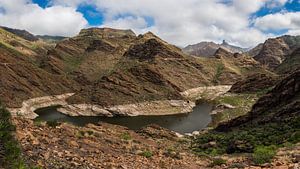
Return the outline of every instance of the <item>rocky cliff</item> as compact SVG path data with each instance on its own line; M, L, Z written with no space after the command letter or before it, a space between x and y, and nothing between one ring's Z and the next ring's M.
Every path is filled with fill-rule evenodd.
M271 69L274 69L280 65L286 58L289 55L296 49L300 47L300 36L291 36L285 35L287 36L283 36L275 38L271 38L265 41L261 48L260 45L253 49L255 49L260 50L257 55L254 56L255 59L264 65L265 65Z

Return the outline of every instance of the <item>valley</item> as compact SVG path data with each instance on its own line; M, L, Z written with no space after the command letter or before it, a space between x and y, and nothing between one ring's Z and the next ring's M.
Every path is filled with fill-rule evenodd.
M300 45L299 36L285 36L269 39L250 50L230 45L225 41L221 44L204 42L182 49L167 42L151 32L137 35L131 30L126 30L107 28L91 28L83 29L74 37L46 36L36 36L26 31L2 27L0 31L0 96L1 104L0 111L0 164L9 168L128 168L254 168L296 167L299 163L299 129L300 106L299 99L299 53ZM260 151L270 156L260 158ZM1 145L4 145L5 156L1 154Z

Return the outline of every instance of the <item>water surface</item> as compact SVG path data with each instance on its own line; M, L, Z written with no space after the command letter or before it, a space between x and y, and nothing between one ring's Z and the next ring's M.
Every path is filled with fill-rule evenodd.
M137 130L147 125L152 124L156 124L169 129L180 133L184 133L191 132L205 128L211 121L210 113L212 110L212 105L207 103L203 103L196 106L191 113L185 114L174 115L160 116L146 116L124 117L89 117L83 116L77 117L73 117L65 115L57 111L57 107L51 107L39 109L35 111L39 116L36 120L53 121L55 120L60 121L68 122L79 126L83 126L89 123L95 124L102 121L103 122L125 126L133 130Z

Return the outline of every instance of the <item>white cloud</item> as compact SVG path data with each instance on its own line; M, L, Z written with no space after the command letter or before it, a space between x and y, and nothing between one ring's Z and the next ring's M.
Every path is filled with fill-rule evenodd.
M110 27L122 29L134 29L138 30L147 27L147 23L144 18L140 17L136 17L128 16L129 17L120 18L107 22L102 26L109 27Z
M299 29L300 29L300 12L287 12L283 13L269 14L260 18L257 18L255 22L255 26L260 29L265 31L272 30L292 29L294 29L292 30Z
M110 0L94 0L94 2L99 9L104 12L105 19L104 24L99 26L105 26L109 25L118 28L132 28L135 32L140 33L145 32L150 30L162 37L164 39L179 46L183 46L205 40L210 41L220 41L225 39L238 45L247 46L252 46L264 40L267 36L259 31L249 27L249 15L257 11L265 4L264 0L234 0L229 3L220 3L220 0L183 0L134 0L118 1L118 2ZM152 17L155 23L149 27L144 21L143 17ZM253 35L245 38L245 33L254 33ZM118 18L123 15L128 15L132 17L131 19L124 17ZM133 18L140 18L138 23L137 19L133 20Z
M268 8L277 8L283 6L287 3L291 1L292 0L267 0L267 4L266 4Z
M104 16L104 22L98 27L111 27L116 28L131 29L138 33L143 33L151 31L168 41L177 45L182 46L206 40L220 42L224 39L229 42L246 47L253 46L263 41L267 38L275 35L263 33L263 31L280 27L284 27L292 33L298 32L299 28L297 23L300 23L296 14L280 13L276 17L268 15L260 18L253 18L252 15L263 7L274 8L281 7L292 0L183 0L83 0L51 0L48 8L44 9L32 4L30 0L0 0L0 24L26 29L34 33L43 34L56 34L73 35L82 28L88 26L86 21L80 13L75 10L79 5L90 4L96 6L98 11ZM149 25L146 20L150 18L154 21L154 25ZM1 14L1 7L5 6L6 14Z
M79 32L83 28L87 25L87 21L86 21L81 13L76 12L76 8L69 7L57 6L48 7L44 9L35 4L32 4L30 0L0 0L0 5L4 11L0 16L0 25L21 29L25 29L35 34L61 35L62 36L72 36Z

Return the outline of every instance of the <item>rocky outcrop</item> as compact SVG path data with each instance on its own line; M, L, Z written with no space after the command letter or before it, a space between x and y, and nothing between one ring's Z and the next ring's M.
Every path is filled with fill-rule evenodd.
M62 113L72 116L105 116L109 117L118 116L138 116L142 115L145 116L166 115L170 115L186 113L192 112L195 103L193 102L181 100L163 100L161 101L153 101L124 105L120 105L105 107L97 105L85 104L77 104L65 105L58 109Z
M275 68L282 63L289 51L289 47L283 40L279 38L274 38L276 39L268 39L264 44L262 50L259 52L260 53L253 58L258 61L264 65L268 66L268 67L273 69Z
M22 107L18 108L8 108L12 115L17 116L23 116L30 119L33 119L39 116L34 112L34 111L40 108L55 106L59 105L62 106L67 105L66 98L67 98L73 95L75 93L67 93L67 94L51 96L48 96L30 99L25 101L22 103Z
M230 90L231 86L232 85L222 85L218 86L214 86L200 87L187 90L188 91L181 92L181 95L185 98L189 100L194 100L194 101L203 99L206 100L212 100L217 97L223 94L224 94Z
M233 53L232 53L228 50L224 48L220 47L222 48L218 48L218 50L214 53L214 57L218 58L219 59L222 57L232 57L233 55Z
M275 38L271 38L265 41L263 45L259 45L255 48L253 48L257 51L259 50L258 54L254 56L255 59L264 65L265 65L271 69L274 69L278 67L286 58L289 55L296 49L300 47L300 36L291 36L285 35L287 36L283 36Z

